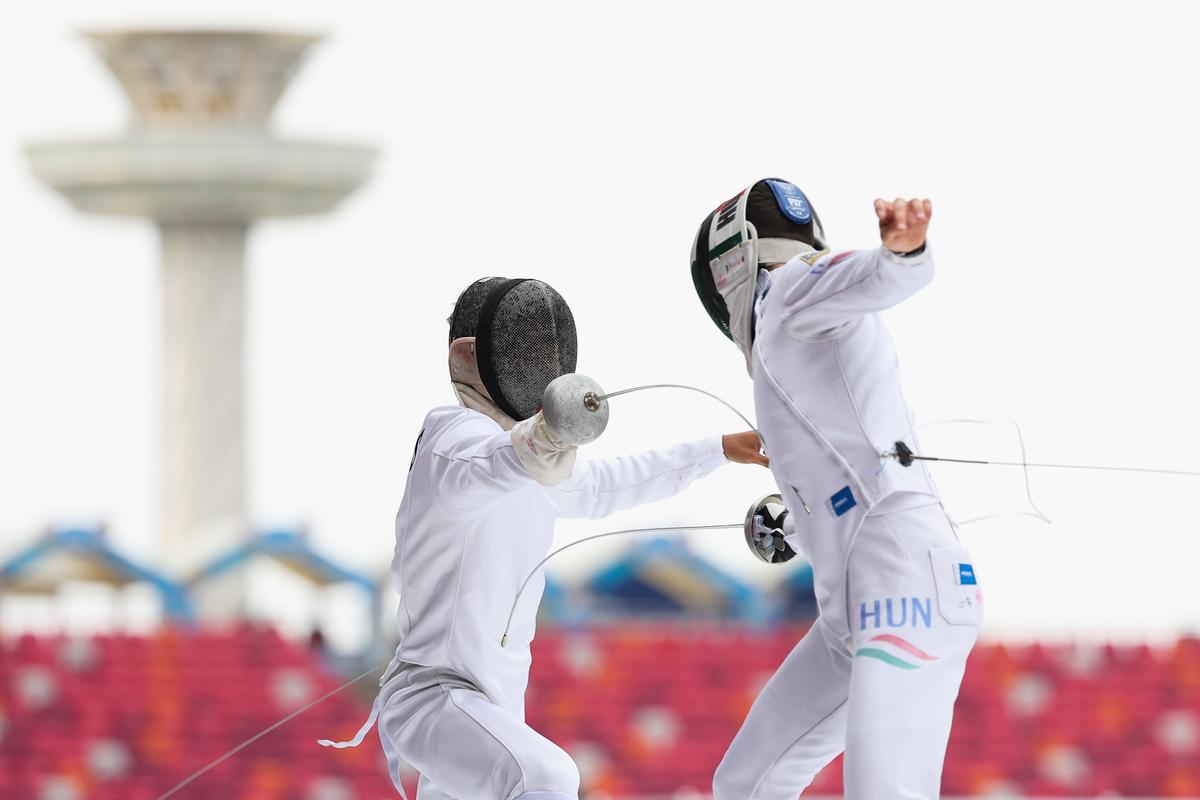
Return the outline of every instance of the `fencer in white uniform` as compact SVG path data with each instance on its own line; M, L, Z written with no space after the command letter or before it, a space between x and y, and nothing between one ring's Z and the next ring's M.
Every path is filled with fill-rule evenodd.
M693 247L693 280L708 312L742 352L753 380L758 426L788 513L783 528L788 543L808 558L813 570L820 616L764 688L714 775L714 800L791 800L804 790L823 767L844 750L845 795L852 800L939 797L942 765L961 679L981 621L982 594L972 562L943 511L939 494L922 461L901 465L896 450L919 450L913 418L902 391L896 353L880 314L929 284L935 268L924 236L932 209L928 201L875 201L884 246L877 249L834 253L827 248L819 219L801 190L786 182L768 178L718 207L703 223Z
M669 497L731 460L764 463L755 433L714 436L664 449L610 459L586 461L548 425L537 406L550 378L575 370L575 331L568 307L552 289L540 281L483 280L465 290L451 319L450 367L452 383L462 405L435 408L427 415L416 445L397 518L393 576L400 595L397 617L400 642L376 703L379 733L392 777L402 794L397 768L405 761L420 773L418 800L575 800L580 780L571 757L524 722L524 703L537 611L545 583L540 569L522 594L502 642L512 604L525 579L549 551L557 517L593 518Z

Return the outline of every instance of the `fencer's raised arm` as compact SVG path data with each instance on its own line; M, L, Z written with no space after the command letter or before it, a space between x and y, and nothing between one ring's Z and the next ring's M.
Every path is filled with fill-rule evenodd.
M777 322L796 336L811 337L835 330L857 318L884 310L900 303L931 282L935 266L928 247L913 255L900 255L881 247L872 250L852 251L826 255L810 263L803 257L794 259L785 266L772 272L772 292L777 293L779 300Z
M600 518L617 511L673 496L686 488L694 481L709 474L727 461L720 435L661 449L607 459L579 460L568 478L547 490L561 517Z
M823 226L805 194L794 184L771 178L759 181L721 205L704 219L694 240L691 255L692 282L710 318L740 349L752 374L753 344L758 324L772 325L801 337L817 337L861 317L895 305L927 284L933 276L933 261L924 244L932 213L932 201L921 199L874 200L883 249L829 254Z
M833 255L799 255L780 271L781 324L797 336L814 336L837 329L858 318L894 306L927 285L933 278L933 261L927 247L926 236L932 213L932 203L927 199L896 198L893 202L877 198L873 204L883 246L874 250L844 252Z

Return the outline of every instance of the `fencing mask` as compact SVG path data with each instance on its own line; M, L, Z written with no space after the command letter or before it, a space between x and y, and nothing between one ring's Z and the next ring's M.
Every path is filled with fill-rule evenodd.
M791 183L778 179L763 179L724 203L706 217L699 229L691 252L691 269L694 286L706 310L716 325L740 347L750 369L754 324L754 306L759 265L785 262L796 255L826 249L824 234L819 218L801 190Z
M537 412L547 385L555 378L575 370L577 355L577 336L573 316L564 299L549 284L533 279L486 278L472 284L460 296L450 320L452 380L463 404L472 407L464 398L456 372L456 340L473 337L473 364L482 385L478 387L506 418L519 421L531 417Z

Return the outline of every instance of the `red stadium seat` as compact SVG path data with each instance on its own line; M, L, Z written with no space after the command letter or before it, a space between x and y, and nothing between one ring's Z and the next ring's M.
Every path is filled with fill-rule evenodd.
M170 632L147 637L116 635L83 640L25 637L0 643L0 797L39 799L50 791L101 800L152 800L185 775L339 682L310 650L257 627L234 631ZM1200 794L1200 640L1185 639L1168 648L1040 645L980 645L972 656L960 695L943 782L946 794L1108 795L1186 797ZM577 756L586 785L598 798L670 793L687 787L705 794L713 771L763 682L804 632L796 628L757 631L717 624L677 626L637 623L583 631L548 628L538 633L527 715L534 726ZM378 745L372 739L356 750L328 751L315 746L314 739L351 734L366 716L370 698L345 692L277 730L202 778L180 796L265 800L332 800L394 797ZM840 758L815 778L813 793L838 794L842 787Z

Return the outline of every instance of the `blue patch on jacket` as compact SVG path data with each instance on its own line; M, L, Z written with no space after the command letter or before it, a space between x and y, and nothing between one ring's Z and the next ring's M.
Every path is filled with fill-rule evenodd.
M843 515L858 504L849 486L846 486L830 497L830 505L835 515L839 517Z

